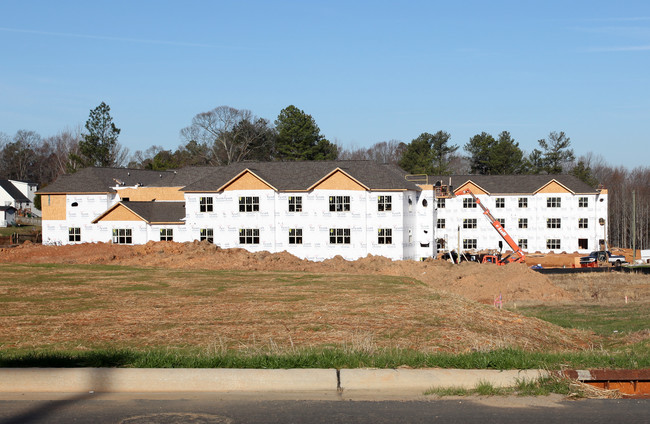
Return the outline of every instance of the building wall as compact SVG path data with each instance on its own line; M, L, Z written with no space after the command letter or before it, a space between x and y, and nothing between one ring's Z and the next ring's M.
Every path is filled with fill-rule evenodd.
M600 218L607 219L607 194L583 194L559 193L555 190L535 194L509 195L477 195L478 199L485 205L496 219L505 219L505 229L517 244L522 239L527 240L527 248L522 249L527 252L572 252L587 253L598 248L599 240L604 239L604 227L598 224ZM460 237L461 249L464 239L477 239L477 250L488 249L498 249L501 238L484 215L482 209L478 206L474 209L463 208L463 198L469 198L469 195L446 199L446 208L436 210L437 218L445 219L445 229L438 229L436 237L447 239L449 250L458 249L458 230L460 226ZM477 229L463 229L463 219L476 219ZM548 197L560 198L560 207L547 207ZM559 219L560 228L548 228L547 223L549 219ZM559 248L549 248L547 244L548 240L559 240ZM503 208L496 208L496 198L504 198L505 204ZM527 207L519 207L519 198L527 198ZM527 228L519 228L519 219L527 219ZM579 207L579 201L582 197L587 198L587 207ZM578 239L586 239L586 248L579 248ZM580 218L586 219L587 228L579 228ZM503 249L508 251L508 246L503 242Z
M403 192L372 192L353 190L326 190L316 189L310 192L282 193L268 189L264 190L236 190L217 193L186 193L186 205L188 234L182 241L198 239L201 228L213 228L215 243L224 248L242 247L252 251L266 250L273 252L287 251L299 257L314 260L321 260L339 255L347 259L355 259L369 254L380 255L396 259L403 259L405 250L414 244L408 242L408 234L403 207L406 197ZM239 212L239 197L259 197L259 212ZM330 197L349 196L350 211L329 211ZM349 230L350 244L330 244L330 230ZM240 230L259 230L259 244L240 244ZM378 196L391 196L392 210L378 212ZM302 244L289 244L289 233L291 229L302 229ZM200 201L201 197L212 197L213 203L213 212L200 212ZM289 212L289 197L301 197L302 212ZM379 244L379 229L391 229L392 244ZM416 192L410 192L412 198Z

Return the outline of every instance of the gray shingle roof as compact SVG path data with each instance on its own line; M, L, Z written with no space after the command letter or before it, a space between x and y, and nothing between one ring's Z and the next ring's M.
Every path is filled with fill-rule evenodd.
M451 184L455 190L467 182L470 181L482 188L490 194L494 195L501 194L530 194L535 192L551 181L555 180L577 194L596 194L598 191L574 176L566 174L534 174L530 175L451 175ZM445 185L449 184L450 176L429 176L429 183L440 181Z
M12 182L8 180L0 179L0 187L10 195L15 201L23 203L30 203L30 201L19 189L14 186Z
M66 174L59 177L55 182L37 192L40 194L55 193L104 193L115 192L112 188L118 185L133 186L140 184L144 186L152 186L160 184L164 181L169 181L173 180L175 174L171 171L157 171L133 169L121 168L84 168L73 174ZM167 186L167 184L162 184L162 186Z
M306 190L338 168L372 190L420 190L416 185L404 179L405 172L392 165L382 164L372 161L296 161L294 162L243 162L214 168L212 173L185 187L182 191L216 191L243 171L247 169L280 191L302 191Z
M150 224L171 223L181 224L185 221L181 220L186 217L185 206L185 202L150 201L146 202L140 201L123 201L125 202L120 202L123 206L129 209L141 217Z

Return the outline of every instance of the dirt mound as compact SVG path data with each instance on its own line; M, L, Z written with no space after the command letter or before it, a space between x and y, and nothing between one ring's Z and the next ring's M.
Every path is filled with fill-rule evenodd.
M188 269L246 270L269 271L294 271L318 273L373 274L410 277L423 282L433 288L458 294L473 300L491 304L497 296L501 296L504 302L527 300L569 300L573 296L566 291L553 285L548 278L529 269L524 264L514 264L498 267L490 264L464 263L459 266L440 260L414 261L393 261L384 257L370 255L355 261L348 261L339 256L320 262L314 262L300 259L288 253L250 252L243 249L222 249L210 243L197 241L186 243L164 242L149 242L143 245L130 246L101 243L54 246L27 244L11 249L0 249L0 262L34 263L100 264Z

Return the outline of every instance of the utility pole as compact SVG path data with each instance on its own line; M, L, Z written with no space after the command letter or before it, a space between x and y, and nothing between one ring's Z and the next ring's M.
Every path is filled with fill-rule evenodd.
M635 190L633 190L632 193L632 243L633 255L632 262L633 264L636 259L636 201Z

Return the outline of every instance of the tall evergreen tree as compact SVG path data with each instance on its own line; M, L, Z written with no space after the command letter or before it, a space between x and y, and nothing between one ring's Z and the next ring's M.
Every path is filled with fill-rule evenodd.
M110 107L103 102L90 112L89 118L86 122L85 127L88 133L82 134L82 139L79 143L79 153L71 153L70 157L72 164L70 172L84 167L95 166L106 167L115 165L115 153L117 146L117 140L121 130L116 127L110 114Z
M563 132L556 132L554 131L549 134L548 139L540 139L538 142L543 151L543 159L545 171L551 174L557 174L562 173L566 165L575 159L573 149L570 149L570 138Z
M452 156L458 148L458 146L450 146L448 143L450 139L450 135L442 130L434 134L426 133L421 134L407 145L399 164L406 171L413 174L444 175L448 175L451 173L449 165Z
M497 143L493 136L485 132L483 132L472 137L464 147L465 150L469 153L470 167L470 172L476 174L480 174L489 175L492 169L492 150L496 147Z
M498 175L517 174L522 173L525 169L525 163L523 151L519 148L519 144L513 139L508 131L504 131L500 133L495 145L490 154L490 166L489 175Z
M324 136L320 134L320 130L312 116L292 105L291 105L281 111L275 123L277 132L276 146L277 158L285 160L333 160L337 158L338 154L338 149L336 145L326 140Z

